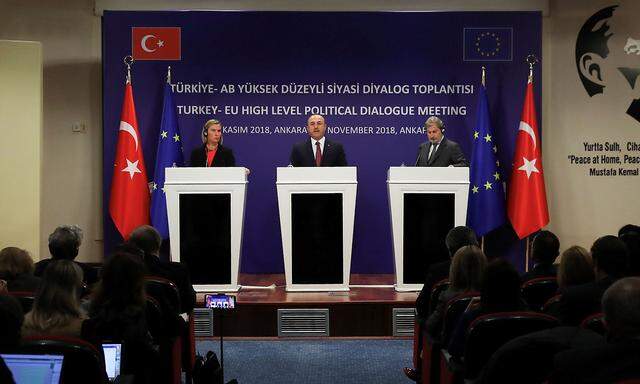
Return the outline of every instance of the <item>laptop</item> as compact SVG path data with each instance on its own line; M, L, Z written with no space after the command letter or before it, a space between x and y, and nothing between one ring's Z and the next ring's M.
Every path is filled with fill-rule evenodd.
M63 361L63 355L43 355L21 354L2 354L0 355L11 372L16 384L59 384Z
M121 357L122 345L118 343L106 343L102 345L105 362L105 367L108 378L112 382L120 375L121 361Z

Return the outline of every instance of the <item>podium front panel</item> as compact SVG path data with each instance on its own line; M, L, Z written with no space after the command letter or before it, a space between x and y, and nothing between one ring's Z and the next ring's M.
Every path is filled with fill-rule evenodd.
M292 232L292 284L343 284L343 212L342 207L343 201L341 193L291 193Z
M180 213L180 248L181 262L187 265L193 284L231 284L231 194L218 193L218 194L208 193L204 194L183 194L179 195Z
M426 271L429 265L447 259L448 255L444 240L448 231L454 227L455 218L454 209L455 195L451 193L405 193L404 198L404 217L403 256L404 284L423 284Z

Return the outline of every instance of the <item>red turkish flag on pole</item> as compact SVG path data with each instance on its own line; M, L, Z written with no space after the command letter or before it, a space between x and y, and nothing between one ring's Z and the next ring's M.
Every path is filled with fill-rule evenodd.
M549 222L549 218L543 172L540 135L539 137L533 91L532 77L530 74L528 81L523 109L517 137L512 171L509 184L507 198L507 213L514 229L520 239L524 238L542 228Z
M147 175L142 148L142 143L138 128L131 83L127 80L120 122L111 189L109 209L113 221L123 238L127 239L132 230L141 225L149 224L149 214L150 194L147 182Z

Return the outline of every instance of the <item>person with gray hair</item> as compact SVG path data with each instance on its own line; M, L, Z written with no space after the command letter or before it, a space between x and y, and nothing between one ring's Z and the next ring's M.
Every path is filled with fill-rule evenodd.
M91 285L98 281L97 271L85 264L75 261L83 240L83 232L81 228L75 225L60 225L49 235L48 242L48 248L52 258L41 260L35 264L35 268L34 275L39 277L43 276L45 270L52 260L67 260L74 261L82 270L84 283Z
M445 127L444 122L439 118L435 116L431 116L426 120L425 125L428 140L420 145L418 150L418 154L415 166L434 167L447 167L451 166L460 167L468 167L469 165L459 145L455 142L444 137Z
M599 346L594 346L566 351L556 355L554 360L555 372L552 378L552 383L611 383L640 378L640 277L628 277L619 280L612 284L605 292L602 298L602 306L607 326L607 344Z

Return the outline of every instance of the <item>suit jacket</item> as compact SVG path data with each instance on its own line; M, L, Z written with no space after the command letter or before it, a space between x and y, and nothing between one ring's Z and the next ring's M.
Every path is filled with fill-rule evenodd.
M447 139L444 136L436 151L432 155L431 159L429 160L429 153L432 143L428 141L420 144L418 151L418 156L416 162L416 166L435 167L447 167L451 165L458 167L468 167L469 164L461 150L460 146L455 142Z
M290 164L295 167L315 167L315 154L312 150L310 138L306 140L295 144L292 149L290 157ZM325 138L324 149L323 149L321 166L324 167L343 166L347 166L346 156L342 145L339 143Z
M74 260L74 263L82 269L83 273L83 282L90 286L98 282L99 279L97 271L95 269L88 265ZM48 266L54 259L50 258L49 259L45 259L35 263L35 267L34 274L37 277L42 277L45 271Z
M559 318L564 325L576 326L580 324L583 319L592 314L597 312L601 312L601 300L606 289L616 280L612 278L608 277L597 281L571 287L561 294L562 296L557 308L557 313L551 313Z
M28 274L20 274L11 279L6 279L7 283L7 288L9 292L25 291L26 292L36 292L40 286L41 282L41 278Z
M451 259L450 259L433 264L428 269L423 287L416 300L416 308L419 320L425 321L429 315L430 299L431 291L436 283L444 279L448 278L451 263Z
M196 300L196 294L191 283L189 273L186 267L180 263L172 262L163 262L157 257L153 255L145 255L144 262L148 272L150 275L157 276L167 279L174 283L178 289L180 295L181 313L188 313L193 310Z
M611 343L599 346L593 346L562 352L555 356L554 363L556 369L551 381L553 383L614 383L629 379L635 379L640 378L640 340L630 339Z
M223 146L219 144L217 150L212 162L211 167L233 167L236 165L235 158L231 149ZM192 151L189 165L192 167L207 167L207 156L206 145L202 145L202 146Z

